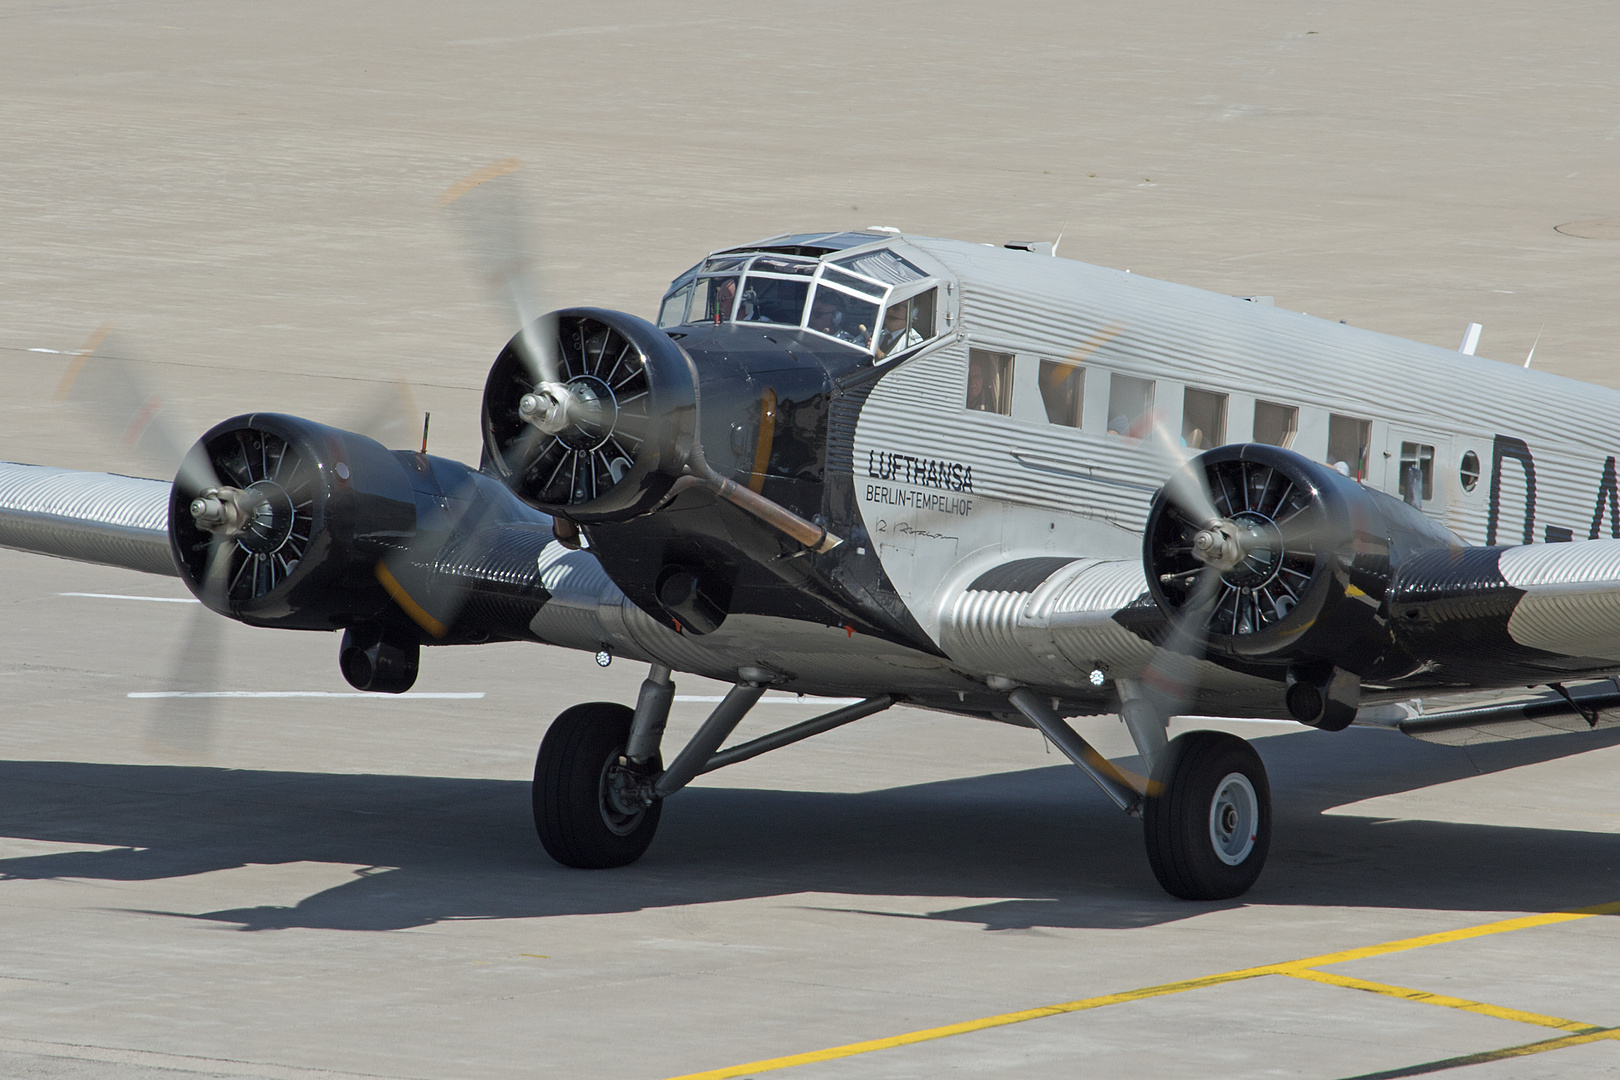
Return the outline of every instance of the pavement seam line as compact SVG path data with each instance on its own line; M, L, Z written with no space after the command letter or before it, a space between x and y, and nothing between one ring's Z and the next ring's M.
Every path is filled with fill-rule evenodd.
M1537 1054L1603 1040L1620 1041L1620 1028L1602 1028L1594 1031L1568 1035L1425 1063L1418 1065L1358 1075L1345 1080L1394 1080Z
M668 1080L724 1080L837 1059L1106 1006L1190 991L1274 974L1289 975L1318 967L1520 930L1575 921L1599 915L1620 913L1620 901L1571 910L1512 918L1460 929L1400 939L1382 944L1245 969L1009 1013L823 1049L677 1076ZM1567 1036L1587 1041L1608 1036L1596 1034Z

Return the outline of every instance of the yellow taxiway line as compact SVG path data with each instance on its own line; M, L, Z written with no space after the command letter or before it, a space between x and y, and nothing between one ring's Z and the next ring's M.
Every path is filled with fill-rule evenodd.
M1038 1019L1196 990L1271 975L1288 976L1557 1029L1572 1034L1535 1043L1385 1073L1371 1074L1365 1079L1413 1075L1489 1060L1531 1054L1618 1036L1620 1029L1603 1028L1588 1024L1321 972L1315 969L1326 966L1620 912L1620 902L1565 911L1518 917L1269 965L1255 967L1007 1013L870 1040L683 1075L669 1080L726 1080L931 1041Z

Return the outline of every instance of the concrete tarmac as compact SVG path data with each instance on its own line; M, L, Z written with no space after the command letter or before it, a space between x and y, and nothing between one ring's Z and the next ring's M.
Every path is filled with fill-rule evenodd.
M415 697L130 698L199 678L204 660L181 649L196 610L177 581L0 552L0 1076L297 1078L1129 1076L1612 1075L1620 1071L1620 928L1620 735L1569 736L1463 752L1387 734L1230 722L1266 759L1279 817L1267 873L1239 903L1189 904L1166 898L1148 872L1138 829L1029 731L898 709L704 778L670 801L650 854L619 872L566 871L545 857L529 825L528 774L548 718L580 699L632 700L641 670L535 646L432 650ZM224 4L22 0L0 7L0 459L143 472L96 421L52 400L70 354L107 321L190 434L248 407L285 410L340 424L377 409L405 379L441 454L474 457L481 380L511 327L483 299L433 201L456 178L495 159L520 157L551 306L587 301L649 315L666 282L711 249L782 231L881 224L987 242L1063 237L1062 253L1454 347L1470 320L1484 323L1483 355L1613 385L1620 273L1620 20L1592 4L1171 4L1103 10L1058 3L727 4ZM343 695L334 637L260 631L216 620L224 690ZM812 715L815 705L786 699L758 707L739 737ZM1133 765L1119 722L1101 717L1085 733ZM707 705L679 702L671 738L691 732ZM715 684L683 679L682 696L715 695Z

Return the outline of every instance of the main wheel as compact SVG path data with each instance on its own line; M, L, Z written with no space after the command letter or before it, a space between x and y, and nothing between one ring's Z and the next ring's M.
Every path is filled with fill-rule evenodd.
M1190 900L1224 900L1244 894L1256 881L1267 857L1271 830L1270 792L1263 764L1249 743L1231 734L1206 730L1186 733L1171 741L1153 773L1154 786L1145 801L1143 813L1148 860L1158 881L1171 895Z
M587 870L625 866L637 860L651 844L661 814L661 801L646 807L626 800L622 787L611 782L627 742L634 710L620 704L599 702L576 705L560 714L544 736L537 758L532 792L535 827L546 852L563 865ZM656 757L651 764L654 772L662 767Z

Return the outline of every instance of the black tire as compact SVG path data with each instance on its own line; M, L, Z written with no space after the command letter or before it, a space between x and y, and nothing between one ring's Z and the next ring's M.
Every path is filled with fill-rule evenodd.
M625 866L639 859L653 839L661 813L661 801L629 815L611 806L606 791L607 770L624 752L634 711L620 704L599 702L576 705L561 713L546 732L537 757L532 794L536 830L547 853L562 865L583 869L599 869ZM651 764L655 772L662 766L656 758Z
M1270 790L1263 764L1249 743L1230 734L1206 730L1186 733L1171 741L1153 772L1154 784L1143 808L1147 854L1154 874L1167 893L1188 900L1225 900L1244 894L1258 879L1267 857L1271 832Z

